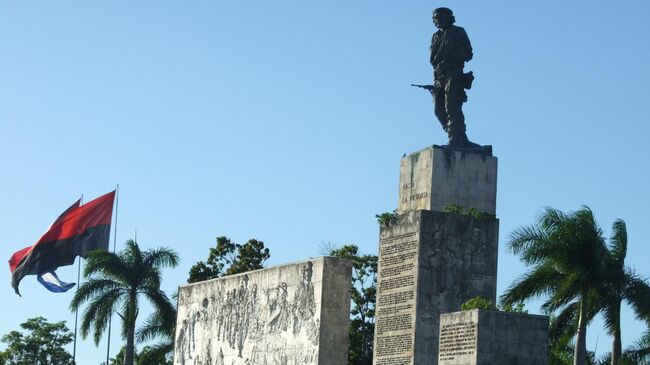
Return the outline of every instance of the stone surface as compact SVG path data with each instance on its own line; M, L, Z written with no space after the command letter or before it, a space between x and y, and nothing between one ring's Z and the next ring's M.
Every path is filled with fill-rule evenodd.
M446 206L453 204L491 214L496 214L497 168L497 158L480 153L457 151L451 149L433 146L408 155L402 158L400 164L400 178L398 212L403 213L413 210L431 210L443 212Z
M545 316L501 312L497 311L471 310L467 311L442 314L440 320L439 365L491 365L496 364L519 365L547 365L547 347L549 318Z
M338 365L347 363L350 301L351 265L348 260L325 257L182 286L179 291L174 364L182 365L197 364L237 365L250 364L307 364Z
M493 218L477 219L469 216L422 210L400 214L395 221L381 227L379 257L374 360L375 365L437 364L438 335L440 314L459 310L462 303L479 295L495 301L496 297L497 246L498 242L498 220Z

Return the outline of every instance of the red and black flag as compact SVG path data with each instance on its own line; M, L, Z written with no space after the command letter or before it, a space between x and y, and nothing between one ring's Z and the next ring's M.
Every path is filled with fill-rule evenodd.
M77 256L86 257L89 252L98 249L108 250L113 204L115 196L115 190L87 203L80 206L78 201L59 216L43 236L33 245L25 248L13 254L9 261L10 269L12 273L12 285L16 293L20 295L18 288L20 282L25 275L39 275L39 279L45 274L52 273L57 280L54 270L59 267L73 264Z

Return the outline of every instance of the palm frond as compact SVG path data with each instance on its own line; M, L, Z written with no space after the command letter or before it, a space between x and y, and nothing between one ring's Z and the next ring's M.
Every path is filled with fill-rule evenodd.
M617 219L612 225L612 235L610 239L611 244L610 251L613 260L618 263L619 267L623 267L627 252L627 234L626 225L623 220Z
M573 272L566 275L562 275L562 280L558 282L554 288L554 291L550 295L547 301L542 304L542 309L547 312L553 312L567 305L571 302L577 299L579 300L584 291L584 284L582 281L583 277L578 272Z
M650 356L650 329L647 329L644 333L641 338L640 338L628 349L626 351L630 356L638 361L648 360Z
M71 302L69 307L71 311L76 311L84 303L90 300L96 296L101 295L108 292L117 291L124 293L129 289L121 283L106 279L97 279L93 278L88 280L78 288Z
M536 298L545 294L552 293L563 277L563 275L555 270L551 265L538 265L529 272L516 279L514 283L510 286L500 298L500 303L507 305L513 305L532 298Z
M564 342L568 342L577 331L579 314L580 307L580 303L576 301L568 305L555 317L551 321L549 328L549 339L553 342L557 341Z
M638 319L648 321L650 320L650 285L648 285L647 281L642 278L635 275L633 271L628 269L626 272L627 284L623 294L623 298L632 308L637 318Z
M537 225L544 230L552 231L561 226L566 222L568 218L566 214L561 211L554 208L549 207L545 207L542 214L538 216L537 221Z
M122 293L121 289L114 289L102 293L94 297L88 304L82 315L82 321L80 331L83 338L86 338L92 329L93 331L93 338L96 344L98 344L102 334L106 328L109 319L114 307L118 304Z
M151 267L161 268L168 267L175 267L180 263L180 259L177 253L171 249L164 247L159 247L161 248L154 249L147 252L144 258L144 266Z
M124 283L128 282L124 274L128 269L119 256L114 253L98 250L97 251L91 252L88 257L84 269L84 278L89 278L94 275L98 275Z

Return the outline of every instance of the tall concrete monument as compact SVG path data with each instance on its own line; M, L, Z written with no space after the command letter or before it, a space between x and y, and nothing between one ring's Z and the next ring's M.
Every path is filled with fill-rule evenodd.
M496 283L499 221L495 218L496 210L497 158L492 156L491 146L480 146L468 141L465 130L465 120L461 109L473 76L463 72L464 63L472 59L472 49L464 29L454 25L453 13L447 7L434 10L433 20L438 29L432 38L430 62L434 67L434 85L419 85L431 91L434 98L436 115L450 140L446 146L431 146L403 157L400 164L398 215L392 222L381 226L379 248L378 285L376 315L374 365L437 365L438 361L440 314L458 311L462 303L478 295L496 302ZM455 213L449 213L447 207L455 207ZM459 214L462 210L473 214Z
M458 311L462 303L478 295L496 302L496 283L499 222L495 217L497 158L474 152L460 151L439 147L431 147L401 158L399 214L394 221L381 226L380 233L374 365L437 365L439 335L439 316L444 313ZM480 217L469 215L445 212L445 207L452 205L480 212Z
M497 158L492 155L492 147L476 145L468 140L462 106L467 99L465 90L471 87L474 74L463 72L464 64L472 58L472 48L465 30L454 25L455 19L450 8L437 8L432 15L438 31L432 37L430 62L434 69L434 85L413 85L429 90L434 98L436 116L449 138L448 145L428 147L401 158L397 216L381 225L380 233L374 357L373 365L546 365L548 317L496 311L476 311L458 312L465 301L480 296L496 303L496 289L499 222L496 218Z

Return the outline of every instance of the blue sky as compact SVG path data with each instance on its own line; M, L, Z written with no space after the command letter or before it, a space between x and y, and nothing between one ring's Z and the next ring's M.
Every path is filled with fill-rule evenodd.
M525 268L503 247L514 227L531 223L544 205L570 211L590 205L607 234L615 218L625 219L629 233L628 263L644 276L650 275L647 238L649 161L650 29L650 2L645 0L611 1L441 1L437 2L195 1L0 1L0 232L0 256L8 258L13 252L37 240L53 219L82 194L89 200L120 185L117 246L138 233L138 243L146 249L163 245L177 250L183 262L177 269L164 271L164 287L170 292L185 281L190 266L206 257L217 236L224 235L242 243L251 238L261 239L271 250L270 266L320 255L319 245L356 243L367 253L377 253L378 227L373 215L396 208L400 156L446 140L433 114L429 95L408 85L431 82L428 48L432 31L431 10L439 6L450 6L472 41L475 56L465 69L474 71L476 78L465 109L470 140L492 145L499 162L497 214L500 220L499 289L501 293ZM72 294L48 294L29 276L22 284L22 299L13 294L7 269L0 335L14 329L27 318L39 315L73 324L74 316L67 309ZM79 344L78 363L99 364L105 357L105 337L97 349L90 340ZM645 328L626 309L623 327L623 344L632 343ZM607 352L610 341L597 321L589 329L589 348ZM61 278L74 281L77 266L60 269ZM114 335L112 352L119 350L118 334ZM527 307L537 313L536 302Z

